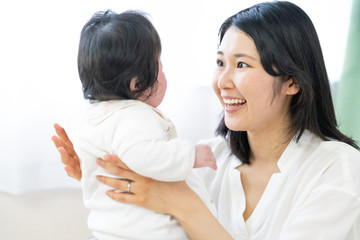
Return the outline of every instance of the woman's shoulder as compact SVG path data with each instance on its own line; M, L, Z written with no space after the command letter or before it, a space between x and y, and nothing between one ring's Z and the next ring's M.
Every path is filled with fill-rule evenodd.
M356 149L348 144L340 141L335 140L331 140L329 141L322 141L319 147L323 149L332 154L342 155L358 157L360 156L360 152Z
M360 162L360 152L356 149L348 144L340 141L334 140L324 140L320 138L320 137L309 131L305 131L299 142L294 145L298 145L297 149L302 149L303 151L307 151L313 155L319 155L319 157L327 161L331 160L338 161L354 161L355 163Z
M348 172L350 178L351 177L356 181L357 185L360 194L360 151L349 145L343 142L335 141L325 141L320 145L320 149L327 153L327 156L332 159L334 159L334 164L344 166Z
M343 142L338 141L334 140L326 141L320 141L312 155L312 159L314 160L314 166L318 165L319 166L324 166L322 169L322 175L324 179L327 179L327 182L335 185L336 186L342 186L343 190L347 189L351 192L356 193L356 195L360 196L360 152L353 147Z
M343 164L347 164L351 167L360 171L360 151L358 150L346 143L334 140L329 140L331 141L321 141L319 145L318 144L317 152L321 153L322 156L323 154L323 158L328 158L326 159L331 160L335 163Z

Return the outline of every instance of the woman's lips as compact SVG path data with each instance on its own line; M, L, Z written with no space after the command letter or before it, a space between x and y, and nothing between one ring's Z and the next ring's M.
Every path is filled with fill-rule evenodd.
M224 107L226 112L232 113L238 111L241 107L242 105L246 104L247 101L245 99L235 98L230 98L226 97L228 98L223 98L223 101L225 105Z

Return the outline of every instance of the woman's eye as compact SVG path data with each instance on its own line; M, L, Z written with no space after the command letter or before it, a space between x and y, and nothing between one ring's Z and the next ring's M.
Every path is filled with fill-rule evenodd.
M242 62L238 62L237 67L240 68L248 67L248 65L246 63Z
M218 66L224 66L224 63L220 60L216 60L217 67Z

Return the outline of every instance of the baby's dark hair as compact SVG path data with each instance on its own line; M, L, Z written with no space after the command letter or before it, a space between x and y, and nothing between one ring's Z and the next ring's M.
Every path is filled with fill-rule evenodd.
M160 38L155 28L145 14L137 11L128 11L118 14L108 9L106 12L97 12L92 17L84 26L81 32L78 54L78 70L80 79L82 83L84 97L85 99L102 101L120 99L135 99L149 89L151 89L149 96L153 91L156 86L161 48L161 43ZM136 90L130 91L130 81L135 78L137 79L136 86Z

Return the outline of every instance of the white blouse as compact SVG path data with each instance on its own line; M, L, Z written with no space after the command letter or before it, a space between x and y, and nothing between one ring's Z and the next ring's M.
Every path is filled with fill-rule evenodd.
M243 213L245 209L245 197L241 181L240 172L236 169L241 163L230 151L227 141L219 137L202 142L211 146L217 160L218 167L217 171L207 168L197 169L198 174L203 178L209 192L218 210L218 220L236 240L250 239L255 240L315 240L319 239L334 240L360 240L360 152L348 145L337 141L324 141L306 130L298 143L292 140L277 163L281 173L273 174L261 198L252 214L245 223Z

